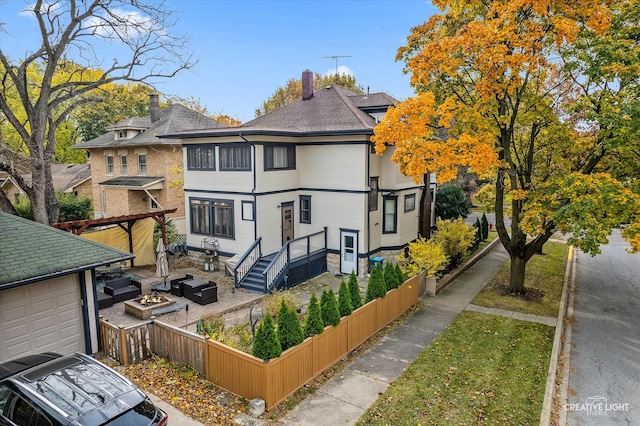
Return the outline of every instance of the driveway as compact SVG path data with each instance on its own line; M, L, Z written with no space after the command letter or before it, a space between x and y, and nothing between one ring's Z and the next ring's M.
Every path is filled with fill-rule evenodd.
M640 254L630 255L624 250L630 246L615 232L609 245L602 247L602 254L592 257L579 251L575 284L576 288L574 307L575 322L572 331L569 377L569 384L567 412L567 425L640 425Z

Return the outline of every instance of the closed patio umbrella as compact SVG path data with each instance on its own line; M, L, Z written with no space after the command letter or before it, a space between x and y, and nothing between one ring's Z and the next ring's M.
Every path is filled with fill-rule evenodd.
M157 254L156 263L156 276L164 278L164 285L162 286L162 290L165 290L167 286L166 283L166 279L169 275L169 268L166 250L162 239L159 239L156 250ZM159 287L155 289L160 289Z

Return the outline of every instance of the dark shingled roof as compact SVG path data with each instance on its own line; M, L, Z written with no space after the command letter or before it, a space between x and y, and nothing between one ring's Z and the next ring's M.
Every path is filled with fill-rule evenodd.
M51 164L51 169L53 184L55 190L64 191L74 188L77 185L85 181L91 177L91 169L89 164Z
M130 187L138 187L142 188L151 184L163 181L165 177L156 177L134 176L120 176L99 183L99 185L113 186Z
M372 134L377 121L365 111L384 111L397 101L385 93L377 93L366 95L360 95L338 85L333 85L314 92L313 97L307 100L299 99L271 112L237 127L205 130L192 130L171 134L167 133L165 137L188 138L214 136L243 133L247 134L268 133L287 133L295 135L320 134Z
M148 129L132 138L115 140L115 131L110 131L92 140L74 145L73 149L110 148L166 144L167 145L180 143L179 139L158 138L159 135L175 133L191 129L204 129L226 127L221 123L178 104L175 104L160 110L159 119L151 124L150 116L139 118L131 118L109 127L108 129Z
M0 289L35 282L92 268L103 265L120 262L134 257L133 255L66 232L16 216L0 212Z

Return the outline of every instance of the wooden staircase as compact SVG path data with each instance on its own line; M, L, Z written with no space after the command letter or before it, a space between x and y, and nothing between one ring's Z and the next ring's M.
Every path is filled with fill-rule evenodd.
M238 286L252 292L264 293L265 289L264 274L274 255L261 257L245 276Z

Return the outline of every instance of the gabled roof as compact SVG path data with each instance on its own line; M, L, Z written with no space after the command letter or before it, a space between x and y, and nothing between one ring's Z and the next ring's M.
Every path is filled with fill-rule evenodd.
M190 130L183 132L168 134L161 137L182 138L188 138L229 135L246 134L280 134L301 135L344 134L373 134L373 129L376 124L376 119L365 111L385 111L389 106L394 104L396 100L384 93L360 95L338 85L333 85L316 91L310 99L305 100L299 99L271 112L237 127L199 130Z
M16 216L0 212L0 289L13 287L28 283L40 281L104 265L121 262L133 258L132 254L106 246L70 233Z
M109 127L108 130L125 129L143 130L141 133L129 139L116 139L115 131L110 131L94 139L75 145L71 148L78 149L105 148L115 148L125 146L142 146L163 144L168 145L181 143L176 139L167 138L159 139L159 135L175 133L190 129L204 129L226 127L219 122L178 104L175 104L160 110L158 120L152 123L150 116L139 118L131 118Z
M91 178L91 169L89 164L51 164L51 170L54 189L58 191L67 191L72 190L77 186Z

